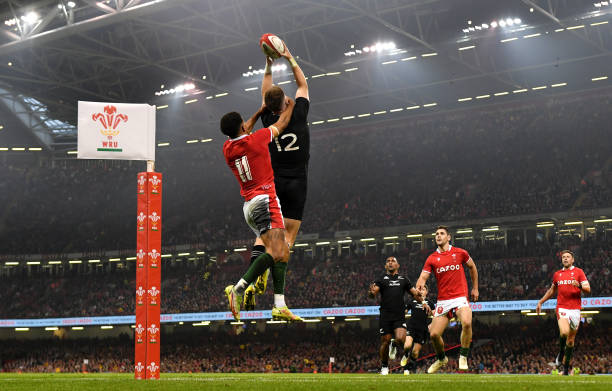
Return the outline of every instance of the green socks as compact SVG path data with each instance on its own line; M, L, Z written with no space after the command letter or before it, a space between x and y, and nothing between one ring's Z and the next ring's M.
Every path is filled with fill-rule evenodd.
M242 278L249 284L255 281L257 277L263 273L267 269L271 267L274 263L273 259L271 255L267 253L263 253L263 254L257 257L251 264Z
M569 365L573 354L574 348L574 346L566 346L565 349L565 357L564 366L569 369Z
M285 279L287 267L287 263L283 262L277 262L272 265L271 272L273 280L274 290L274 294L284 294L285 283Z

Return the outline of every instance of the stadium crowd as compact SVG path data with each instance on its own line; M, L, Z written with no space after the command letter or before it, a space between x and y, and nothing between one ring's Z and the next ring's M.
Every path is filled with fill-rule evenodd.
M214 331L208 330L191 331L187 327L173 334L163 335L161 371L165 373L224 372L327 372L330 357L335 357L333 372L376 372L379 368L377 327L368 328L336 322L319 324L314 328L307 328L303 324L267 328L264 332L248 325ZM116 338L94 339L60 339L0 341L0 370L11 372L132 372L133 352L132 342L126 334ZM556 354L556 324L554 320L542 321L523 318L520 323L502 323L498 325L488 325L474 321L475 338L471 361L471 371L483 373L551 373L550 363ZM612 326L608 323L597 323L595 319L591 324L583 322L577 341L572 365L579 368L582 374L612 374L612 355L606 342ZM432 347L425 344L417 372L423 372L431 361ZM446 335L446 345L449 349L458 344L460 327L452 327ZM451 359L446 372L457 372L456 359ZM391 368L399 366L399 358L391 363ZM293 338L299 328L300 339ZM457 353L451 349L451 358Z
M135 272L129 269L113 269L106 271L94 266L86 271L68 270L53 274L39 267L37 272L28 273L26 267L21 274L0 277L0 319L83 316L102 316L132 314L134 309ZM566 240L545 250L542 245L516 249L499 249L475 248L469 251L478 265L481 301L539 299L550 285L553 273L561 267L557 254L560 249L570 247L577 253L576 265L584 269L592 288L592 297L612 296L612 287L609 283L612 252L612 237L607 241L590 240L583 242ZM323 254L313 257L300 252L289 264L286 293L288 304L294 308L377 305L366 296L368 284L384 272L384 254L330 256ZM214 262L210 260L169 262L163 267L162 294L162 313L175 313L225 311L228 306L222 289L243 272L248 262L247 258L235 253L222 261ZM399 272L415 283L430 249L411 252L404 250L397 254L401 267ZM258 298L258 309L270 309L273 301L272 288L265 295ZM430 281L431 298L435 299L435 281Z
M312 128L309 193L302 232L311 233L454 220L612 206L612 177L607 115L612 99L610 90L593 95L552 98L528 103L409 119L380 125L322 131ZM43 157L24 158L2 157L0 162L3 178L0 184L0 234L3 238L0 254L65 254L70 252L133 248L135 227L135 179L142 166L132 162L104 161L47 160ZM249 238L253 235L244 223L238 187L221 157L221 137L211 143L159 151L157 166L164 175L163 235L165 245L199 244L210 250L226 249L228 241Z

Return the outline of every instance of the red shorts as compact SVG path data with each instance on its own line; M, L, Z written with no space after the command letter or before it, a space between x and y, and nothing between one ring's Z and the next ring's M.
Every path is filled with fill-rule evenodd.
M284 221L279 200L275 195L262 194L254 197L244 203L243 210L246 222L256 235L258 237L267 231L274 228L285 229Z

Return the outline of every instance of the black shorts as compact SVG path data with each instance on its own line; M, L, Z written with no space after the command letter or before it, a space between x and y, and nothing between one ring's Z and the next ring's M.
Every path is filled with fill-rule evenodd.
M284 217L301 221L302 219L307 193L307 176L290 177L288 176L275 176L275 184L277 196L279 198Z
M413 339L413 343L417 343L423 345L427 342L429 335L428 331L424 329L408 329L407 336L411 336Z
M379 331L380 335L394 334L395 329L402 328L406 329L407 328L405 319L401 319L389 320L383 318L379 318Z

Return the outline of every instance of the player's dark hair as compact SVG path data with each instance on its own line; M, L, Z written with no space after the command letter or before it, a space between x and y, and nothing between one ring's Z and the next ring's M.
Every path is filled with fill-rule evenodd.
M264 96L264 101L267 108L273 112L279 112L285 99L285 95L282 89L278 86L274 86L267 90Z
M575 255L574 254L571 250L567 249L560 251L560 256L561 256L566 253L570 254L572 257L573 258L575 259Z
M238 112L229 112L222 117L220 121L220 128L222 133L231 138L235 138L238 134L240 130L243 120L241 116Z
M448 227L443 225L439 225L436 229L436 231L442 229L446 231L448 235L450 232Z

